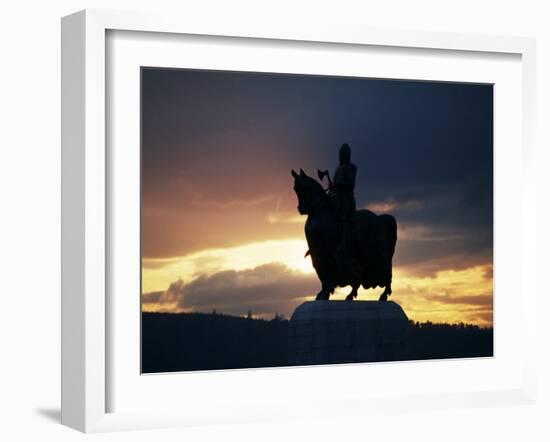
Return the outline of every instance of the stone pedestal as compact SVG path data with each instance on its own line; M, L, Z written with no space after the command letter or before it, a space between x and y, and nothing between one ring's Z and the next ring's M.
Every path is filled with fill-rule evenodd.
M288 352L288 365L303 365L400 360L407 360L407 343L409 324L408 319L402 308L394 302L366 301L311 301L302 304L294 311L289 323Z

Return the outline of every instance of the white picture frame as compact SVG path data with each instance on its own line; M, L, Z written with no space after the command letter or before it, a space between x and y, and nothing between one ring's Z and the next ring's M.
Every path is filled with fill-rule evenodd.
M537 306L535 279L535 178L534 173L535 41L528 38L366 29L324 24L301 26L245 22L219 23L188 17L168 17L145 14L92 10L86 10L63 18L62 23L62 424L87 432L204 424L219 422L243 422L291 417L326 416L335 412L361 414L376 410L405 410L413 408L447 408L506 403L531 403L536 397L534 320ZM512 54L521 57L521 120L516 123L521 126L521 209L514 214L521 225L521 249L517 264L521 270L521 296L518 301L525 350L521 362L521 379L499 388L450 393L443 390L423 395L401 396L393 394L376 398L359 396L350 397L331 390L326 396L308 399L308 407L291 406L280 401L253 407L253 396L233 405L238 412L206 412L199 407L194 413L184 407L159 410L109 412L108 399L111 386L108 374L112 358L108 337L112 318L107 297L108 275L108 243L111 239L106 220L111 209L108 183L106 71L107 55L106 34L111 31L137 31L179 35L215 36L229 38L267 39L286 42L337 43L341 45L367 45L381 48L428 49L477 53L481 58L485 54ZM257 377L280 376L281 371L262 371ZM232 375L225 373L210 373L222 381ZM341 367L325 367L323 374L345 369ZM324 406L331 402L339 407Z

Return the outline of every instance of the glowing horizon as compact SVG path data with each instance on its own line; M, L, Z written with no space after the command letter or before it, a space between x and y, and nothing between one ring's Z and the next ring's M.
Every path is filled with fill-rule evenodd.
M463 322L484 326L492 326L492 277L486 277L492 270L492 263L485 263L459 270L450 269L438 271L432 276L417 276L412 272L400 267L394 267L393 295L390 299L400 303L412 320L455 323ZM143 294L166 291L170 285L177 281L182 281L184 285L189 284L201 277L206 277L228 271L242 272L275 263L283 265L293 272L311 276L313 281L317 281L310 257L304 258L304 254L307 249L307 241L298 239L261 241L231 248L209 249L186 256L161 259L143 259L142 288ZM166 303L148 303L144 301L143 310L149 312L211 311L211 309L200 309L177 307L174 301ZM358 300L375 300L383 289L366 290L360 287ZM330 299L343 300L351 288L338 288ZM313 300L316 292L302 294L301 300ZM473 313L482 313L483 317L475 318ZM256 316L263 317L270 316L261 312ZM460 299L460 309L454 302Z

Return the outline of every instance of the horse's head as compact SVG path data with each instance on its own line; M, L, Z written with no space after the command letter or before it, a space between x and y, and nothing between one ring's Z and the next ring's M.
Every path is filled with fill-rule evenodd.
M313 178L308 176L301 168L299 174L292 170L291 172L294 179L294 189L298 198L298 212L303 215L305 214L309 215L317 208L326 201L327 197L325 192L319 182Z

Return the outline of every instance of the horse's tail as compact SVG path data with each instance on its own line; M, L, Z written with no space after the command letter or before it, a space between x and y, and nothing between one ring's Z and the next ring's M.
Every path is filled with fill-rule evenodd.
M381 215L386 226L387 235L388 251L387 259L388 259L387 265L386 269L387 269L385 285L385 291L389 296L392 292L391 285L393 277L392 265L392 261L395 250L397 239L397 224L396 220L393 216L388 214L383 214L385 215Z
M386 225L388 237L388 241L390 246L390 258L392 258L394 254L397 240L397 224L396 220L394 216L387 214L383 214L385 215L380 215Z

